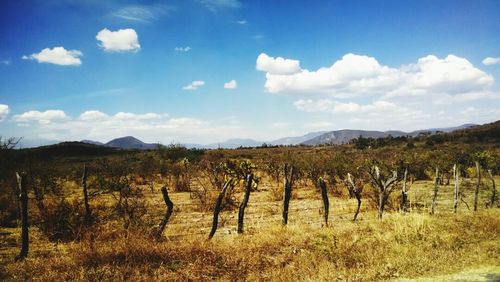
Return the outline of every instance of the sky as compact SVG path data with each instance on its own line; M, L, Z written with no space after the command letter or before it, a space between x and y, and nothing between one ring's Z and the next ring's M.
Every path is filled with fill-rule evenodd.
M488 123L500 119L500 10L500 1L425 1L334 1L198 0L156 1L42 0L24 1L0 0L0 137L19 137L36 142L78 140L88 139L105 142L117 137L132 135L146 142L208 144L234 138L249 138L264 141L326 130L351 129L412 131L419 129L455 126L467 123Z

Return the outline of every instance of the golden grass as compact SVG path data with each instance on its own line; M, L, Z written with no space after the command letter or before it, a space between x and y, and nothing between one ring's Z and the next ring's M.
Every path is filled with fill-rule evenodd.
M321 227L320 200L314 188L301 188L291 203L291 216L287 228L280 225L280 202L271 201L267 191L256 192L251 195L245 223L246 234L238 235L235 231L235 211L222 213L221 226L213 240L206 241L211 215L193 210L189 193L171 193L172 198L176 206L172 219L165 231L164 237L159 242L152 239L147 228L130 230L127 234L114 222L102 223L87 232L80 241L56 244L48 242L36 228L32 228L30 255L26 261L14 263L13 258L18 250L18 229L0 229L0 237L0 280L16 281L27 280L58 281L155 281L214 280L329 281L334 280L373 281L418 278L433 279L452 277L464 269L485 269L495 277L500 278L500 209L482 209L474 214L462 206L457 214L453 214L449 202L451 186L443 188L436 215L431 217L426 209L414 210L408 214L387 211L382 221L377 220L375 211L369 209L365 202L358 222L351 222L354 201L330 197L332 224L327 228ZM165 208L157 194L147 194L151 217L160 219ZM419 197L427 201L430 182L422 182L413 186L409 197L414 201ZM349 212L342 217L341 212Z

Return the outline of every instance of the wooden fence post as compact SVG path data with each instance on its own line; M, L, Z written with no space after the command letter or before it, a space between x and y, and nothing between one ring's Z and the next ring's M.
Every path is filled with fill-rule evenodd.
M439 179L439 169L440 168L436 167L436 173L434 189L434 193L431 206L431 215L434 215L438 191Z
M478 196L479 192L481 178L480 165L478 161L475 162L477 174L477 183L475 191L474 200L474 211L477 211L478 200Z
M401 205L403 212L407 212L407 211L408 191L406 185L407 182L408 166L406 166L405 169L403 182L402 191L402 200Z
M27 257L29 249L29 232L28 225L29 227L28 218L28 197L26 183L26 173L22 172L21 174L17 173L16 174L20 194L19 195L21 206L21 218L22 230L21 234L22 244L20 254L16 257L16 261L25 259Z
M253 174L248 174L246 177L245 188L245 192L243 200L240 205L239 209L238 218L238 233L243 233L244 221L244 215L245 209L248 203L250 194L252 187L253 178Z
M326 184L324 180L321 177L319 180L319 185L321 189L321 193L324 206L324 216L325 226L328 227L329 208L329 201L328 197Z
M361 204L361 195L363 188L363 183L355 183L350 173L348 173L347 176L347 186L349 191L350 197L355 196L355 197L357 201L357 206L353 220L354 221L356 221L357 217L358 216Z
M233 179L229 179L224 185L222 190L217 199L216 202L214 210L213 221L211 231L210 231L208 239L211 239L214 235L217 229L218 223L218 217L221 208L222 202L227 192L232 188L233 184Z
M493 208L496 198L496 188L495 181L493 176L492 171L491 169L488 169L488 173L491 179L492 183L492 193L490 201L490 208Z
M283 204L282 221L283 225L287 225L288 221L288 215L289 203L291 196L293 181L294 171L294 167L292 166L289 167L288 164L285 164L284 169L284 193Z
M84 164L82 179L82 184L84 201L85 213L85 222L86 224L90 224L92 221L92 216L90 208L88 201L87 181L87 175L88 171L86 165Z
M167 207L167 210L162 220L159 225L158 230L156 234L156 239L160 238L167 223L173 212L174 205L170 198L168 194L167 186L163 186L161 189L164 201Z
M457 213L458 202L459 198L459 171L456 164L455 163L453 167L454 183L455 187L454 194L454 203L453 207L454 209L454 213Z

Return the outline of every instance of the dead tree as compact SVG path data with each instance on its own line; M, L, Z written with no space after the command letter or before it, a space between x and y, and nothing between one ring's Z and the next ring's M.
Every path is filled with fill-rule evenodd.
M403 212L407 212L408 193L408 190L406 184L407 182L408 166L406 166L405 169L403 181L402 192L402 196L401 207L403 211Z
M459 171L456 164L454 164L453 169L454 183L455 187L454 194L454 203L453 207L454 209L454 213L458 212L457 211L458 204L459 198Z
M174 205L170 198L168 194L167 186L163 186L161 189L164 201L167 207L167 210L163 218L158 227L158 229L156 235L156 239L160 238L163 232L166 225L167 225L168 221L171 216L173 212Z
M233 179L228 179L230 180L227 180L223 187L223 188L216 201L216 203L214 209L213 221L211 231L210 231L208 239L211 239L214 235L217 229L218 225L218 216L220 212L223 200L226 195L232 188L234 186Z
M283 225L287 225L288 221L288 216L289 202L291 197L293 181L294 181L294 167L287 164L285 164L284 169L284 193L283 204L282 221Z
M328 227L329 208L329 201L328 197L326 184L324 180L321 178L319 178L318 183L321 189L321 193L324 206L324 216L325 226Z
M28 218L28 197L26 183L26 173L22 172L21 174L17 173L16 174L20 195L19 193L19 198L21 205L21 218L22 226L21 237L22 241L21 250L19 254L15 259L16 261L23 260L27 257L29 249L29 232L28 225L29 227Z
M439 180L440 182L439 173L439 169L440 168L436 167L434 189L434 193L431 206L431 214L432 216L435 212L435 209L438 192Z
M92 216L88 200L87 181L87 168L85 164L84 166L82 178L82 184L84 201L85 213L85 222L86 224L90 224L92 221Z
M252 187L253 178L253 174L248 174L246 177L245 188L245 192L243 200L240 205L239 209L238 218L238 233L243 233L244 221L244 215L245 209L248 203L250 194Z
M493 176L492 171L491 169L488 169L488 173L490 178L491 178L492 184L492 193L490 201L490 208L493 208L496 198L496 188L495 181Z
M481 177L480 169L480 165L478 161L475 162L477 174L477 183L475 191L474 200L474 211L477 211L478 199L480 185Z
M393 171L393 175L384 182L381 178L380 169L376 165L368 172L372 179L372 184L376 186L378 194L379 201L378 214L378 218L381 219L384 211L385 206L388 200L389 195L394 189L395 185L394 185L397 181L397 171Z
M363 187L363 183L359 182L355 183L351 174L349 172L347 175L347 189L348 187L350 198L355 197L357 201L357 206L353 220L354 221L356 220L360 209L361 203L361 195Z

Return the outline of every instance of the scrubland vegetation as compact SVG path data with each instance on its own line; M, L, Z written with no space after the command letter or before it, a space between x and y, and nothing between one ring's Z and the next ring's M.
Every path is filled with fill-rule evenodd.
M37 149L12 150L2 138L0 181L0 280L81 280L85 281L130 280L307 280L392 280L412 278L433 278L466 270L486 269L485 279L500 280L500 212L493 184L500 183L499 138L500 122L453 133L409 138L358 139L343 146L242 148L231 150L195 150L173 145L148 151L124 151L77 143L69 143ZM26 172L29 201L30 244L27 258L14 261L21 245L19 200L15 172ZM253 177L242 235L237 232L238 211L250 173ZM159 188L167 186L169 196L175 206L161 237L154 236L167 208ZM291 187L287 226L281 222L285 181L284 164L294 169L286 181ZM215 204L219 196L222 200L218 228L213 238L208 240ZM329 200L329 219L325 225L321 182L325 183ZM88 191L90 215L85 208L82 189L83 165L87 168L86 187ZM362 201L358 217L353 221L358 202L357 197ZM455 193L455 175L458 179L459 194ZM227 184L232 188L221 194ZM407 201L403 208L403 194ZM434 201L434 214L430 213Z

